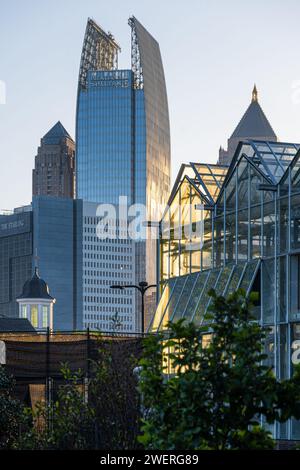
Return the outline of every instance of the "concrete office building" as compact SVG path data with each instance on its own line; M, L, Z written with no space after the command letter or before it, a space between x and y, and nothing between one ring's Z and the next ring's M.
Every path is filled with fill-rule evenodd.
M135 333L136 329L136 314L135 297L130 289L112 291L109 286L122 283L135 284L135 274L132 268L135 264L135 242L127 238L120 238L119 235L124 236L127 227L116 226L116 236L105 239L97 238L97 226L99 222L99 218L95 216L98 204L94 203L83 202L83 277L82 281L83 291L83 327L91 329L105 331L118 331Z

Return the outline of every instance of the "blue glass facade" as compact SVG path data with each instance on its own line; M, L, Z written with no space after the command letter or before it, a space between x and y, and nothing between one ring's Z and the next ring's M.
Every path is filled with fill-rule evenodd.
M131 27L132 41L131 55L132 59L131 70L118 70L117 59L119 48L112 35L106 33L92 20L88 20L83 46L79 75L76 128L76 175L77 197L89 202L119 204L119 196L127 196L129 205L137 203L145 205L148 220L159 220L160 215L157 209L167 203L170 186L170 137L167 93L161 56L158 43L133 16L129 21ZM136 242L136 264L134 268L137 282L145 279L150 283L156 282L156 240L147 239Z
M32 214L30 207L22 211L7 215L0 215L0 316L7 317L18 317L18 306L15 299L21 294L23 286L26 280L31 278L32 272L33 236L32 223Z
M87 88L80 91L78 98L77 133L77 197L90 202L97 202L118 204L119 196L127 196L129 204L139 203L146 204L146 123L144 90L133 89L133 74L131 70L117 70L113 71L87 72ZM119 184L112 184L112 174Z
M82 293L82 256L83 216L82 201L50 196L35 196L31 206L15 209L12 214L0 215L0 315L11 317L19 317L19 312L16 300L22 292L25 282L32 277L36 263L38 263L40 275L48 283L52 296L57 300L54 309L54 330L65 330L82 329L83 304Z
M117 204L119 195L127 195L131 204L134 199L134 160L135 130L134 125L135 93L132 87L132 72L128 70L116 70L112 71L89 71L87 75L87 88L80 91L78 99L77 136L77 197L92 202L100 202ZM118 179L118 185L112 184L112 176L117 172L123 177Z
M48 284L52 295L56 300L53 323L54 330L70 330L82 328L82 200L75 201L68 198L61 198L40 196L33 198L33 241L34 251L38 256L39 271L41 276Z

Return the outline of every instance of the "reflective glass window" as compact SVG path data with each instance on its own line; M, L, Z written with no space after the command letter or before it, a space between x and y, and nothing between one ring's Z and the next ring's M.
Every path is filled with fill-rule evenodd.
M193 316L198 303L202 292L206 284L208 276L209 276L209 271L202 271L204 272L200 272L196 282L192 291L186 308L184 313L184 317L187 321L191 320Z
M210 297L207 293L213 288L214 288L220 271L218 270L211 270L206 284L204 289L199 299L199 300L195 313L194 317L192 320L196 325L200 325L204 319L204 315L206 311Z
M199 273L195 273L189 275L183 288L179 299L173 316L171 320L175 322L181 318L186 309L191 293L199 275Z

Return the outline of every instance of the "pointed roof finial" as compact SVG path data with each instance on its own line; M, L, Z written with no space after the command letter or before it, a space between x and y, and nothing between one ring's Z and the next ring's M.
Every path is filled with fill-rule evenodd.
M256 86L256 84L254 84L254 87L252 93L252 102L257 102L258 100L258 94Z
M34 271L35 275L38 275L38 264L39 260L37 247L35 250L34 263Z

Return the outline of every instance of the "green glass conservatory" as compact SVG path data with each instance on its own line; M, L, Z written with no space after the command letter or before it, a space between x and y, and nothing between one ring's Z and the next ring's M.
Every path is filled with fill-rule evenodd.
M161 223L160 236L160 259L159 270L161 290L158 306L149 329L153 332L164 330L168 322L182 318L202 325L210 302L209 291L213 287L218 294L226 296L241 286L248 294L253 290L259 293L259 300L255 308L255 316L267 330L267 340L265 346L268 362L279 379L287 378L293 373L293 366L300 358L300 144L258 141L246 141L239 144L230 166L191 163L181 167ZM277 439L300 439L300 423L295 421L282 424L277 423L271 430Z

